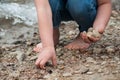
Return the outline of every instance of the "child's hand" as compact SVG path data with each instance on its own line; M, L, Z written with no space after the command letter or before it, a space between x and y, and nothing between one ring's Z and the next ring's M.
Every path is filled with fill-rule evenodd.
M55 65L56 65L56 56L54 48L48 47L45 48L39 53L38 58L39 59L37 59L35 64L42 69L45 69L45 65L48 60L52 60L52 64Z
M89 32L85 32L85 31L81 33L81 36L84 41L88 43L96 42L100 40L102 35L103 34L101 34L97 31L92 28L91 28L87 31Z

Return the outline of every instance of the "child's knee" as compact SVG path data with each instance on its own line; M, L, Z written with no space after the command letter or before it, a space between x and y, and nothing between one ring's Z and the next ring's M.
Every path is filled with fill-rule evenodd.
M67 4L67 8L74 19L79 19L83 20L84 19L88 19L90 17L91 18L96 16L96 4L95 6L96 2L92 2L96 0L69 0Z

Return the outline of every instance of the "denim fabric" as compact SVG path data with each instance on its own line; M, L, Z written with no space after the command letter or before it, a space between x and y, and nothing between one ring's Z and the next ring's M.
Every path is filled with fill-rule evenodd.
M82 31L87 31L89 27L92 27L93 25L93 23L95 19L97 11L97 1L95 0L49 0L50 5L51 7L53 18L53 24L54 28L60 27L59 26L60 22L62 21L75 20L79 25L79 29L82 33Z

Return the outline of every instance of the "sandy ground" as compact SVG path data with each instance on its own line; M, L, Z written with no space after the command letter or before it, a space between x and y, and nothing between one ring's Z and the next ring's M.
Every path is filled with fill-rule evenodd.
M65 22L61 24L60 31L61 33L60 42L56 49L57 55L57 63L58 63L57 67L53 68L50 61L46 65L46 70L42 70L37 68L34 64L36 59L37 59L37 54L33 52L33 48L36 44L40 42L39 37L38 29L38 25L36 25L32 26L32 27L21 24L14 25L14 26L10 24L12 22L8 20L0 20L0 80L120 80L120 12L113 11L113 13L111 19L107 28L101 40L94 44L88 49L83 51L75 50L77 51L72 50L68 50L63 48L64 45L67 44L73 40L77 35L79 31L78 32L77 26L75 22Z

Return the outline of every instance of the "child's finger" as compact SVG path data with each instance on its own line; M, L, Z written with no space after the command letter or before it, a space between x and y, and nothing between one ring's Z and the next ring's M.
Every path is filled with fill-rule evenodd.
M101 38L96 38L92 36L88 38L90 39L88 40L91 40L92 42L96 42Z
M41 69L45 69L45 66L46 60L41 60L39 64L39 66Z
M57 64L57 62L56 57L53 57L52 59L52 63L55 67Z
M35 63L35 65L39 67L39 64L41 60L42 59L38 58Z
M81 32L81 36L84 41L88 43L92 43L91 42L88 38L86 33L84 31L82 34Z
M83 31L81 34L82 39L85 39L86 35L86 31Z

